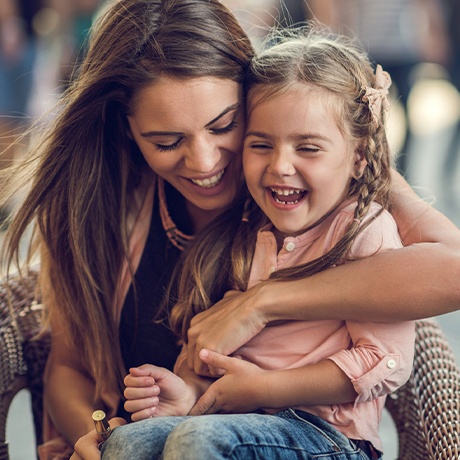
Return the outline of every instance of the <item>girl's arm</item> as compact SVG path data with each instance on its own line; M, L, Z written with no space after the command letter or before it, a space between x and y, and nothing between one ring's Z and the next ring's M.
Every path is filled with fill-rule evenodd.
M241 359L224 356L208 350L202 350L200 356L209 365L223 369L226 373L211 385L208 390L200 399L189 415L199 415L219 412L230 413L249 412L262 408L281 409L303 405L336 404L353 402L356 398L357 394L350 380L342 370L333 362L327 359L317 363L294 369L266 371L253 364Z
M388 394L398 389L407 381L411 373L414 350L415 331L413 322L384 323L362 322L347 322L347 327L354 347L336 352L327 359L295 369L273 370L264 370L253 364L243 360L225 356L205 349L200 352L200 357L206 364L222 369L225 373L220 379L213 383L191 411L192 415L219 412L249 412L260 408L271 409L284 409L288 407L367 402Z
M406 247L385 252L318 273L311 277L292 281L269 281L261 283L239 295L226 298L211 308L193 318L189 334L189 365L199 372L201 368L198 352L204 347L225 354L231 354L266 326L268 322L278 320L306 320L339 319L370 321L396 321L417 319L451 312L460 309L460 230L442 214L421 200L402 177L395 172L391 197L392 207L391 212L397 223L400 234Z

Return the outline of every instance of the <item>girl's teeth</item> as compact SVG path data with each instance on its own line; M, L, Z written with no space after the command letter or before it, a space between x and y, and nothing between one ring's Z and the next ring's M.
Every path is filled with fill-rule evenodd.
M282 189L270 188L275 202L286 205L293 205L298 203L305 195L307 193L306 190L298 189ZM289 196L290 198L285 199Z
M192 182L197 185L204 188L210 188L215 186L218 184L224 173L223 169L221 172L214 176L213 177L202 180L196 179L191 179Z
M275 195L274 199L277 203L284 204L284 205L289 204L289 205L292 204L296 204L300 201L298 200L292 202L284 201L280 201Z
M277 189L271 188L271 191L277 194L277 195L281 195L288 196L294 194L294 193L299 194L305 190L297 189Z

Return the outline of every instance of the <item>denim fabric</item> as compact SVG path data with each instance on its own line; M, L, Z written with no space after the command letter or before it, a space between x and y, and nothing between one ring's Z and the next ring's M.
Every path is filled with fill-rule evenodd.
M259 459L268 460L277 459L366 460L370 458L346 437L326 422L308 413L289 409L273 415L257 414L220 414L191 417L157 417L115 428L111 436L102 447L102 460L132 459L141 460L161 459L166 460Z

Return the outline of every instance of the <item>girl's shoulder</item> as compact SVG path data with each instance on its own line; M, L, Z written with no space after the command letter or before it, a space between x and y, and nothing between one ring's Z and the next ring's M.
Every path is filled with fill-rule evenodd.
M348 259L356 259L370 256L382 251L400 248L403 246L398 230L396 222L388 210L382 208L380 204L373 202L361 224L362 230L355 239L349 252ZM353 219L356 202L347 205L343 210L343 215L340 217L349 225Z

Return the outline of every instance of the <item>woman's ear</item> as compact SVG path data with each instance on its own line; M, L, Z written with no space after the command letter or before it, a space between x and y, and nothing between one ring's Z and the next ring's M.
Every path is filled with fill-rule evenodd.
M124 117L124 123L126 127L126 134L128 137L130 139L134 141L134 136L132 132L131 125L129 118L130 117Z
M126 134L129 139L133 141L135 140L131 130L131 128L128 122L126 129Z
M367 161L365 157L364 152L365 147L362 145L356 148L354 155L354 161L353 174L352 172L353 178L357 180L361 178L367 165Z

